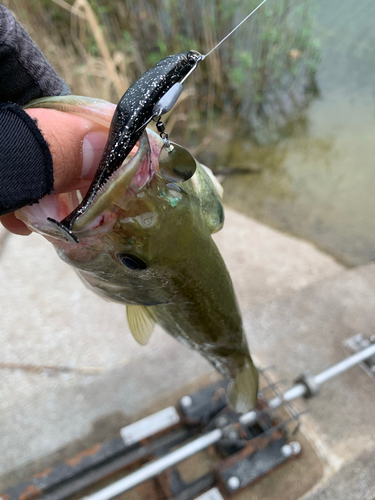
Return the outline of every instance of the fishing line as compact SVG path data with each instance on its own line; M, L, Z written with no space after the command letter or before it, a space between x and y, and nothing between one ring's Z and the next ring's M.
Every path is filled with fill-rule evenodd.
M266 1L267 0L264 0L249 14L228 34L213 48L205 55L202 55L202 60L204 59L220 46L223 42L235 32L241 25L259 9Z
M204 56L195 50L169 57L175 65L175 72L182 72L183 67L190 68L187 73L178 80L171 86L170 77L168 72L164 74L157 65L145 73L143 80L139 79L133 86L132 92L139 93L137 85L143 89L138 107L128 119L130 125L135 128L128 140L129 145L133 137L139 138L148 123L153 119L156 123L156 127L163 142L158 158L160 172L164 178L171 182L183 182L189 179L196 173L196 161L187 150L177 144L170 141L160 116L171 110L177 101L183 89L183 83L195 70L200 62L206 58L226 40L267 1L263 1L251 12L229 33ZM103 184L120 165L115 164L111 155L115 149L111 149L110 155L104 158L104 162L98 170L86 196L76 208L60 222L52 218L46 218L67 241L79 244L79 240L72 230L77 221L92 204L94 198ZM148 92L147 84L157 88L159 95L163 95L157 102L152 98L150 103L142 96ZM132 110L134 106L134 97L129 98L128 90L122 98L117 108L120 117L122 109L127 102ZM111 127L122 127L117 116L117 122L112 122ZM145 120L139 127L138 115Z
M199 62L203 60L207 57L214 51L227 39L248 19L268 0L263 0L260 4L241 21L238 25L210 50L207 54L203 55L198 52L199 51L192 50L189 52L195 54L197 58L195 64L191 69L184 77L181 81L175 84L170 90L170 94L167 92L163 98L163 103L164 107L160 106L158 102L154 109L155 111L155 116L159 116L171 110L178 98L182 91L182 85L187 78L194 72L197 67ZM167 105L168 98L170 98L170 106ZM174 93L172 90L174 87Z
M257 7L244 18L241 22L206 54L202 55L197 51L193 50L189 51L189 56L195 60L194 64L190 70L180 81L175 83L163 96L155 105L153 109L153 116L142 126L144 127L153 119L156 123L156 127L164 143L159 155L159 165L160 171L164 178L173 182L182 182L191 178L194 174L196 170L196 163L194 159L188 151L179 145L170 141L168 135L165 131L165 126L160 117L171 110L177 101L182 92L184 82L195 70L200 62L210 55L216 49L227 39L250 17L267 1L263 0Z

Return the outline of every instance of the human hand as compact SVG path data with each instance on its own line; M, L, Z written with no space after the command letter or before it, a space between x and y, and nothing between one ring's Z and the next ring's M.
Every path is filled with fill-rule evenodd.
M45 109L30 109L26 111L31 118L37 121L37 125L48 144L52 156L54 183L54 192L59 193L68 192L77 189L84 189L89 186L98 166L107 138L108 132L89 120L75 115L55 110ZM7 229L15 234L27 235L31 232L24 223L15 217L14 212L0 217L1 222Z
M0 140L0 220L8 230L16 234L31 234L26 225L15 217L14 211L23 206L35 202L51 191L59 193L67 192L78 188L83 190L93 177L106 141L108 132L87 119L59 111L46 109L30 109L25 112L21 107L32 100L41 97L66 95L71 92L65 82L61 79L25 30L15 19L9 10L0 4ZM37 120L37 128L29 117Z

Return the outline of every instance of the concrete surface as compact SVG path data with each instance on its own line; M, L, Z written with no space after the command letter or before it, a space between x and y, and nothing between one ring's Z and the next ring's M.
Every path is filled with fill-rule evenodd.
M164 397L190 381L209 382L212 371L208 363L158 329L146 347L137 346L127 328L124 307L101 300L85 289L72 270L59 260L51 246L38 235L26 238L11 236L6 240L0 258L0 381L0 489L13 485L16 479L38 470L37 465L73 443L90 434L99 440L98 423L107 421L109 433L112 419L116 428L127 423L159 397ZM375 318L375 265L349 271L309 244L266 227L231 210L226 210L226 226L215 238L232 275L255 360L261 366L277 364L277 377L287 377L290 381L308 367L315 374L346 356L341 340L360 332L369 333ZM324 483L334 488L335 473L373 452L375 439L374 408L370 401L375 383L357 367L329 384L315 400L298 404L313 410L304 419L304 433L310 438L324 465ZM55 367L41 370L42 366Z
M369 337L374 333L375 317L375 264L369 264L335 276L251 310L244 311L244 319L252 346L262 364L272 361L277 367L278 377L287 379L291 385L294 377L308 368L315 375L349 355L341 343L348 338L359 333ZM316 492L305 498L311 500L348 498L362 500L375 498L375 401L374 397L375 381L358 366L325 383L317 397L307 401L299 400L294 404L301 410L308 408L310 412L302 418L304 434L309 436L324 465L325 477Z

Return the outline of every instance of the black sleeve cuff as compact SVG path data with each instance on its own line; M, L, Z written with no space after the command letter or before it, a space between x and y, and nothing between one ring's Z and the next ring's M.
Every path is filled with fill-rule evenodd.
M57 74L51 65L23 27L17 22L9 10L0 4L0 102L8 101L23 105L34 99L46 96L65 95L70 94L69 88L64 81Z
M48 145L33 119L18 105L10 103L0 103L0 216L10 213L26 205L34 203L53 190L53 178L52 157Z

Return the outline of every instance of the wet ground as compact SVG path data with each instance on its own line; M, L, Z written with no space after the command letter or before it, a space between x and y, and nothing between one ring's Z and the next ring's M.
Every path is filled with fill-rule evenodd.
M249 142L234 143L233 166L246 164L258 173L230 176L224 181L225 202L233 208L272 226L310 241L345 264L354 265L365 263L375 258L375 198L374 194L375 178L375 63L375 32L373 28L374 4L368 1L357 4L347 1L334 0L330 3L320 1L316 11L315 34L321 46L322 59L317 74L318 96L310 105L304 114L290 128L289 135L275 145L267 147L252 146Z

